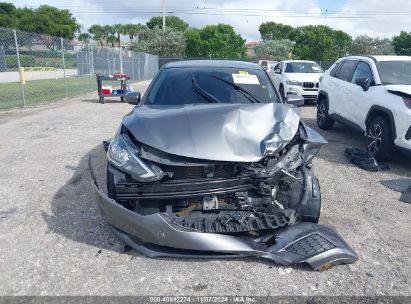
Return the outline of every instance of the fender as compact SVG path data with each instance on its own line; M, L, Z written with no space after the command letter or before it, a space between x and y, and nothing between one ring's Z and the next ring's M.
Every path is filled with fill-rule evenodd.
M377 105L373 105L369 110L366 117L365 123L367 126L371 119L373 111L380 111L384 113L388 116L391 127L391 130L393 139L396 139L397 135L396 134L396 127L394 117L392 111L384 107Z

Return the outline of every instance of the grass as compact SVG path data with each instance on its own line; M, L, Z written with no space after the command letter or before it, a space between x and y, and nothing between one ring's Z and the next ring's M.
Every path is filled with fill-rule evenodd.
M55 101L65 97L64 78L60 78L58 79L50 79L27 81L24 87L26 105L29 105L37 103L46 103ZM23 100L21 94L20 82L14 82L12 83L0 83L0 110L5 110L23 106ZM91 90L90 87L90 80L88 76L84 76L82 77L70 77L66 79L67 85L67 93L68 97L86 93L97 90L97 84L94 77L91 78Z

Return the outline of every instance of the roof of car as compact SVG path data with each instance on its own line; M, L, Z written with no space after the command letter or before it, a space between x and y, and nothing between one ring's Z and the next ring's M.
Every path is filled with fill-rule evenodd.
M349 56L344 58L351 59L356 59L369 58L376 62L389 61L411 61L411 56L402 56L384 55L356 55L352 56Z
M314 61L304 60L284 60L280 62L286 63L299 62L314 63L315 63Z
M174 68L178 67L182 68L191 67L223 67L242 68L247 69L245 68L254 69L262 69L262 68L259 64L250 62L239 61L229 60L192 60L188 61L180 61L170 62L163 67L168 68Z

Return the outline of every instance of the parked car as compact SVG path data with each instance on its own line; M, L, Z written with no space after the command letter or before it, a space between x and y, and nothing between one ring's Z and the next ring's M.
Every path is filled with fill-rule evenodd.
M273 71L273 67L278 63L277 61L267 60L258 60L258 64L260 64L267 72L267 73L271 74Z
M411 57L405 56L349 56L337 60L331 68L323 75L320 85L320 91L318 96L317 115L317 122L319 127L326 130L331 129L335 121L342 122L366 133L366 147L374 156L378 160L389 160L392 156L394 146L406 151L411 152Z
M274 68L274 73L272 76L273 81L280 94L283 99L290 95L299 95L304 97L305 102L315 102L317 98L319 84L319 80L323 73L322 69L318 64L313 61L293 60L286 60L278 63Z
M269 77L260 65L245 62L211 61L170 62L160 70L141 100L139 94L129 95L127 99L138 105L123 120L118 131L108 147L107 183L108 197L99 189L92 169L91 174L100 209L115 233L130 246L149 256L208 257L227 257L250 256L267 258L284 265L307 262L314 268L320 270L337 264L354 262L358 257L332 228L317 224L320 215L321 199L319 184L313 172L312 159L326 141L316 132L300 121L297 109L282 102Z

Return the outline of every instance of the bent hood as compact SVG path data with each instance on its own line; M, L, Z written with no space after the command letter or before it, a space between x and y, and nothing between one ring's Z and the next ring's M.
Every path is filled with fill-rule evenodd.
M152 106L144 105L135 107L133 111L123 119L123 123L138 141L150 146L168 153L191 158L219 161L254 162L261 160L265 155L274 153L285 146L294 136L298 130L299 122L298 110L285 104L270 104L207 104L172 106Z

